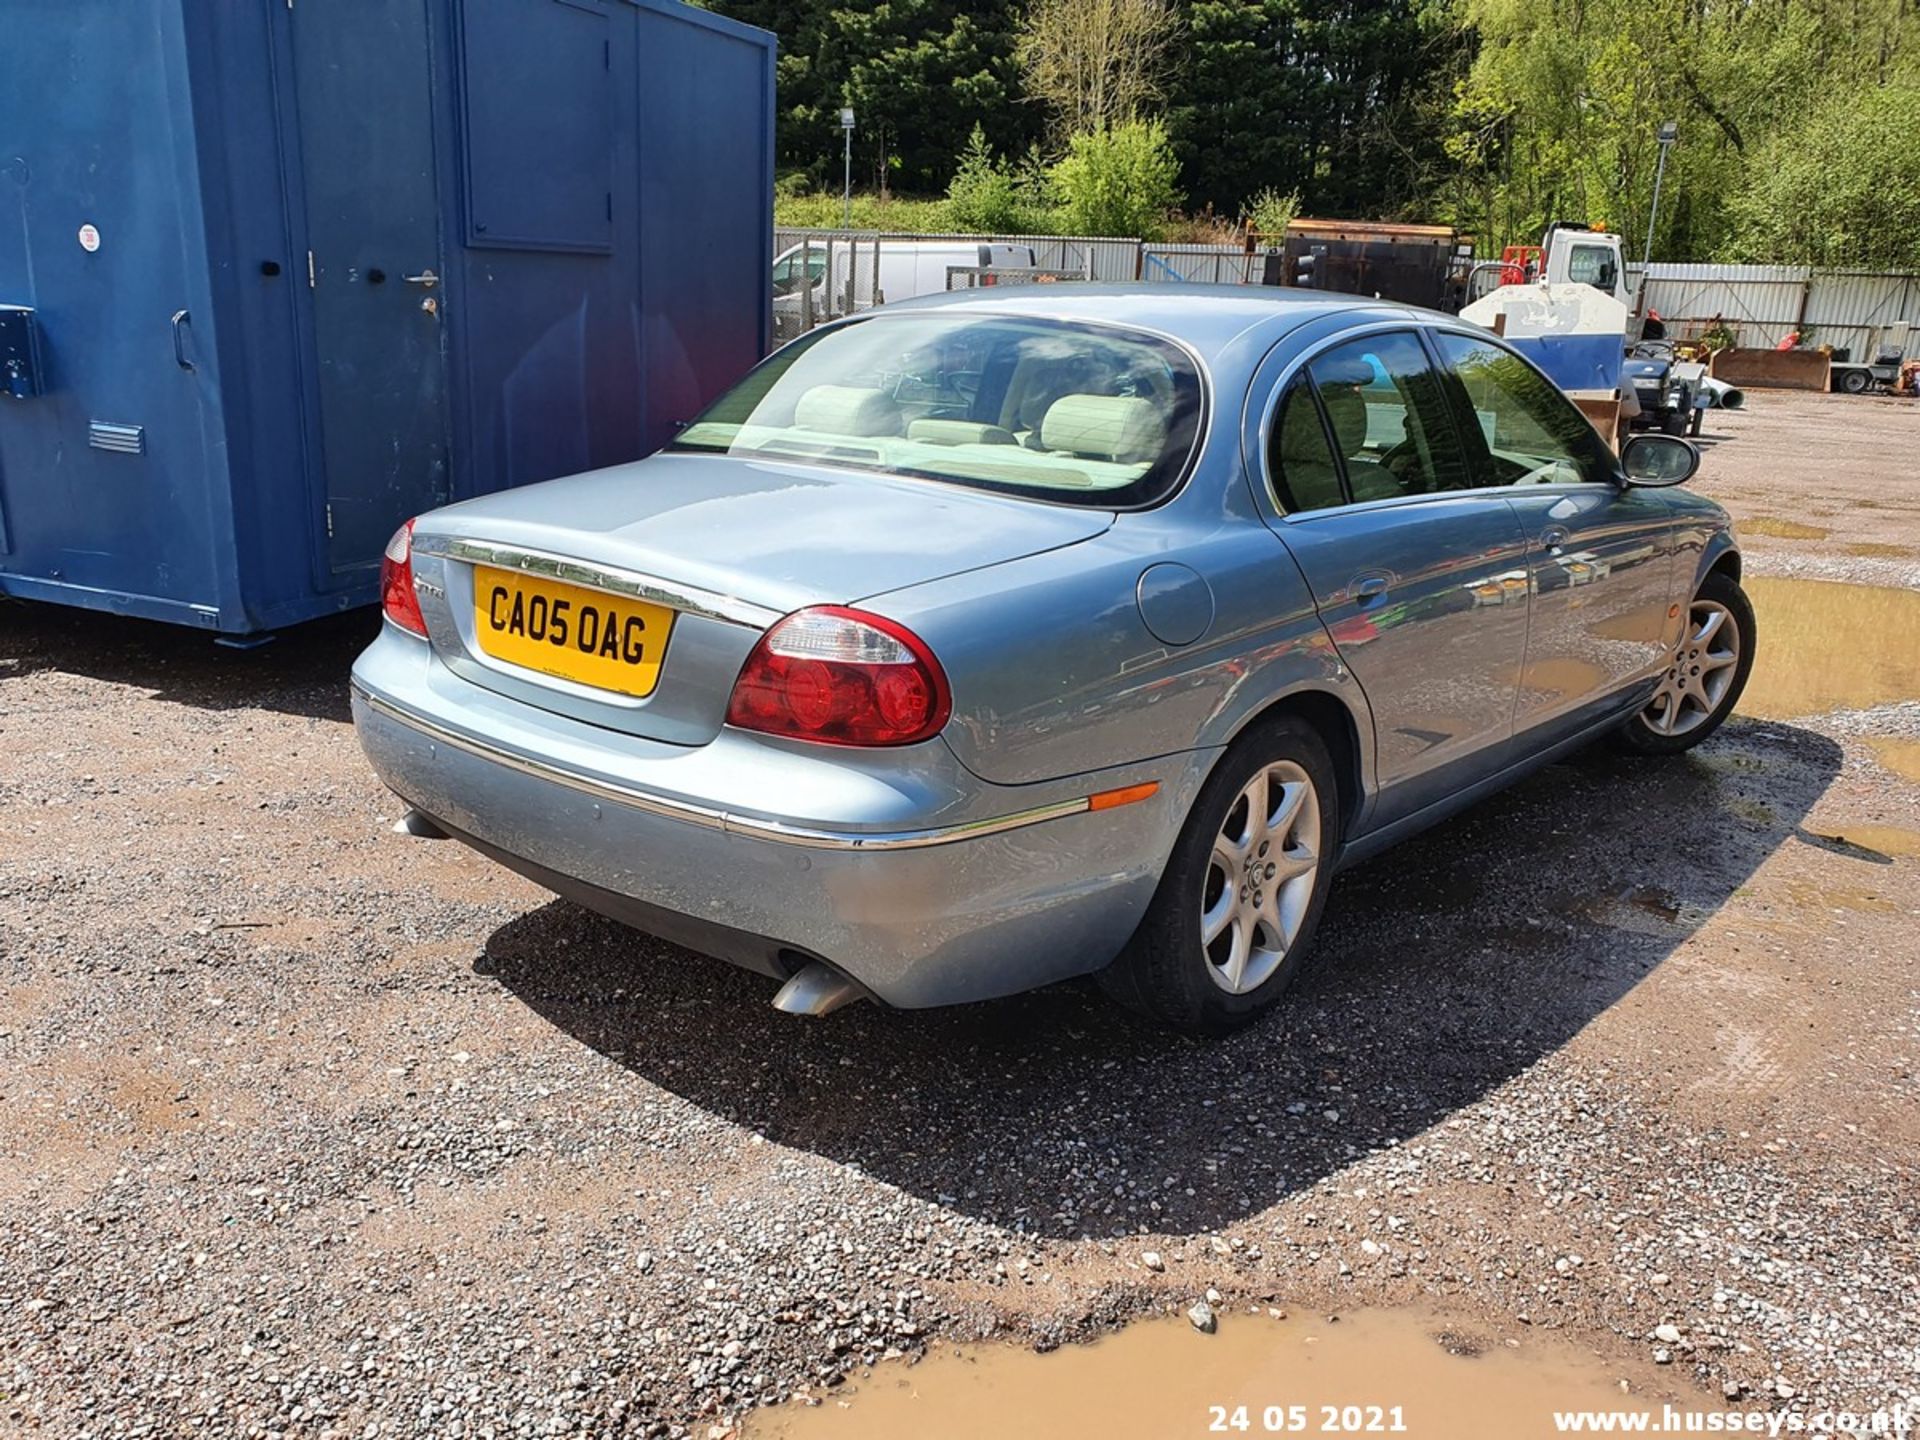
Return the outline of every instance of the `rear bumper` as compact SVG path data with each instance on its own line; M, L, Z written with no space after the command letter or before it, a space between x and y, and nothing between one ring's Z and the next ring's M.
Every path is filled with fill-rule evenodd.
M1203 764L1200 757L1181 757L1138 771L1104 773L1076 793L1157 777L1162 790L1147 801L1089 815L1057 786L1040 796L1030 787L989 787L957 818L951 805L924 825L892 817L884 830L738 812L723 799L670 794L605 769L566 766L503 735L475 733L456 713L434 713L432 692L397 697L370 684L357 666L352 708L357 731L376 772L392 790L478 850L560 894L648 932L763 973L785 976L812 958L824 959L886 1003L903 1007L935 1006L1009 994L1097 969L1119 952L1144 913ZM818 788L796 775L794 790ZM809 756L796 765L832 763Z

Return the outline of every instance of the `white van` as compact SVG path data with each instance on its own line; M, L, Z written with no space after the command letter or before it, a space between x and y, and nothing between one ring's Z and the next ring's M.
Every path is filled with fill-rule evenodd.
M811 283L811 318L816 322L880 304L948 290L948 268L1012 267L1031 268L1038 263L1031 245L967 240L832 236L783 251L772 266L775 317L796 320L804 315L804 290Z

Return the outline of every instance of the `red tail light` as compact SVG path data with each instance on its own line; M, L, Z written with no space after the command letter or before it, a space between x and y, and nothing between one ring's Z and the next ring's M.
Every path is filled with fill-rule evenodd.
M734 687L727 719L735 727L810 741L853 746L905 745L929 738L944 726L952 708L946 675L924 641L893 621L844 607L815 607L795 612L768 629L751 652Z
M422 637L426 636L427 630L414 587L411 560L411 537L414 521L410 519L395 532L384 550L381 577L381 604L386 617L402 628Z

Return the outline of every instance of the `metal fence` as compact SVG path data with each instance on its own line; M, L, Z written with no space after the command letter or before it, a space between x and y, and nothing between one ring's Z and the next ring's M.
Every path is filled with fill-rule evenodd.
M884 238L872 233L837 231L776 231L772 308L772 340L776 347L830 320L869 309L883 300L879 263Z
M1148 244L1141 247L1140 279L1158 282L1249 284L1260 282L1266 256L1247 252L1243 245L1164 245Z
M1628 282L1644 310L1657 311L1675 338L1691 338L1723 325L1741 346L1771 347L1796 330L1810 343L1830 346L1854 359L1873 359L1884 349L1906 347L1908 330L1920 330L1920 274L1757 265L1659 264L1628 267ZM949 234L931 235L782 229L775 232L774 343L779 344L832 318L861 311L886 300L883 260L888 247L935 243L1030 246L1033 264L1012 266L1061 279L1258 284L1266 258L1237 246L1148 244L1129 238Z
M1641 308L1659 313L1671 336L1688 339L1715 328L1726 327L1742 347L1768 348L1797 331L1808 344L1830 346L1855 360L1875 358L1881 350L1907 345L1906 332L1920 328L1920 274L1845 270L1821 271L1795 266L1692 264L1656 264L1647 268L1629 267L1629 282L1641 291Z
M1132 281L1139 276L1142 246L1138 239L1062 236L885 233L826 230L776 229L773 310L773 336L776 347L826 321L865 310L886 300L887 268L882 260L889 248L933 244L1025 246L1032 251L1032 265L1015 267L1048 272L1055 276L1096 281Z

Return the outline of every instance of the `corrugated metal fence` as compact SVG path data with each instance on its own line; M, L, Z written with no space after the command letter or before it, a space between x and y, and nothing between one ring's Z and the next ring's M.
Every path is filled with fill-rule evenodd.
M1771 347L1797 329L1811 344L1828 345L1857 359L1873 359L1883 348L1920 346L1905 339L1904 326L1920 332L1920 274L1855 271L1819 271L1797 266L1694 264L1629 265L1629 289L1645 286L1641 308L1658 312L1675 338L1690 338L1723 324L1742 346ZM1100 280L1258 284L1263 257L1247 255L1241 246L1148 244L1129 238L1037 236L923 235L782 229L775 232L775 255L803 246L802 263L788 266L796 277L810 265L818 283L809 295L804 286L775 287L775 340L788 339L822 320L872 306L881 282L881 258L888 246L930 242L1014 244L1032 247L1035 267Z
M1822 271L1793 266L1692 264L1655 264L1646 271L1642 308L1659 313L1673 337L1690 338L1723 324L1743 347L1772 347L1797 329L1808 344L1829 345L1857 360L1873 358L1882 348L1905 343L1899 327L1920 328L1920 274L1858 271ZM1629 285L1641 283L1641 267L1629 267Z
M1131 281L1139 277L1142 242L1131 238L1020 235L920 234L877 232L853 232L862 240L875 242L883 249L889 244L950 242L1028 245L1034 250L1034 264L1037 268L1078 271L1094 281ZM851 232L791 229L775 229L775 255L809 240L821 245L835 236L844 242Z
M967 246L985 244L1029 246L1033 252L1033 269L1077 276L1094 281L1131 281L1139 277L1142 242L1129 238L1012 235L920 234L826 230L775 229L774 344L779 345L827 320L867 309L887 299L885 255L890 247L945 243ZM812 285L800 280L810 274Z
M1265 256L1249 255L1241 245L1180 245L1149 244L1141 246L1141 279L1148 281L1175 283L1222 283L1239 284L1256 283L1261 277Z

